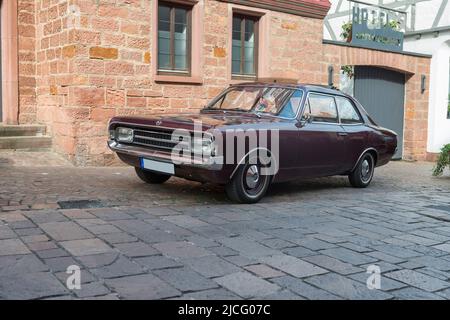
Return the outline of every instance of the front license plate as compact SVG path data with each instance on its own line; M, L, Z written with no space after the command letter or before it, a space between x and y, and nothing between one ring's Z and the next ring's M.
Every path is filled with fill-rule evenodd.
M141 158L141 168L145 169L159 172L173 175L174 174L175 174L174 164L170 163L151 160L149 159Z

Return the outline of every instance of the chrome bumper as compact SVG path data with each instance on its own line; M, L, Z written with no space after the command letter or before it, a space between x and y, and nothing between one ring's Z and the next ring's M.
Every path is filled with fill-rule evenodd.
M122 144L114 140L109 140L107 143L110 149L115 152L137 157L142 157L148 159L172 163L176 165L191 167L195 167L202 168L210 170L220 170L223 165L223 157L212 157L204 158L196 160L188 160L182 157L177 156L173 154L158 151L132 145L128 145Z

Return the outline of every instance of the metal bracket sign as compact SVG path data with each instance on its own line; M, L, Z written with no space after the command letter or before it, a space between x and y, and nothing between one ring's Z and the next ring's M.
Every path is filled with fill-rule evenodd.
M397 21L401 24L405 20L397 16L394 12L390 12L386 9L377 7L361 8L355 4L352 9L352 34L351 43L358 46L376 49L400 52L403 50L403 39L404 33L394 29L388 24L392 21Z

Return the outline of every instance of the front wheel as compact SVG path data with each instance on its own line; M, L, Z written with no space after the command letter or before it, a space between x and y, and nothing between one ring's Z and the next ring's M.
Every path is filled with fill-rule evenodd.
M358 163L356 167L349 175L349 180L352 186L359 188L364 188L368 186L373 178L375 163L373 155L369 153L365 153L361 158Z
M135 170L138 177L143 181L150 184L161 184L167 181L171 176L172 175L161 174L146 170L143 169L135 166Z
M228 196L232 201L240 203L255 203L261 200L264 196L271 182L271 176L261 174L261 164L253 164L247 163L244 165L240 165L232 179L226 186L226 192Z

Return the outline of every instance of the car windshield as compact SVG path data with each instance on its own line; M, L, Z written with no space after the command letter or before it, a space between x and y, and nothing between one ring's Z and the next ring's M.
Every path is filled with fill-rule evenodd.
M225 91L215 99L205 109L212 110L210 109L229 111L238 111L260 113L264 113L287 118L294 118L296 115L301 103L303 93L299 90L287 88L273 87L261 87L244 86L240 87L233 87Z

